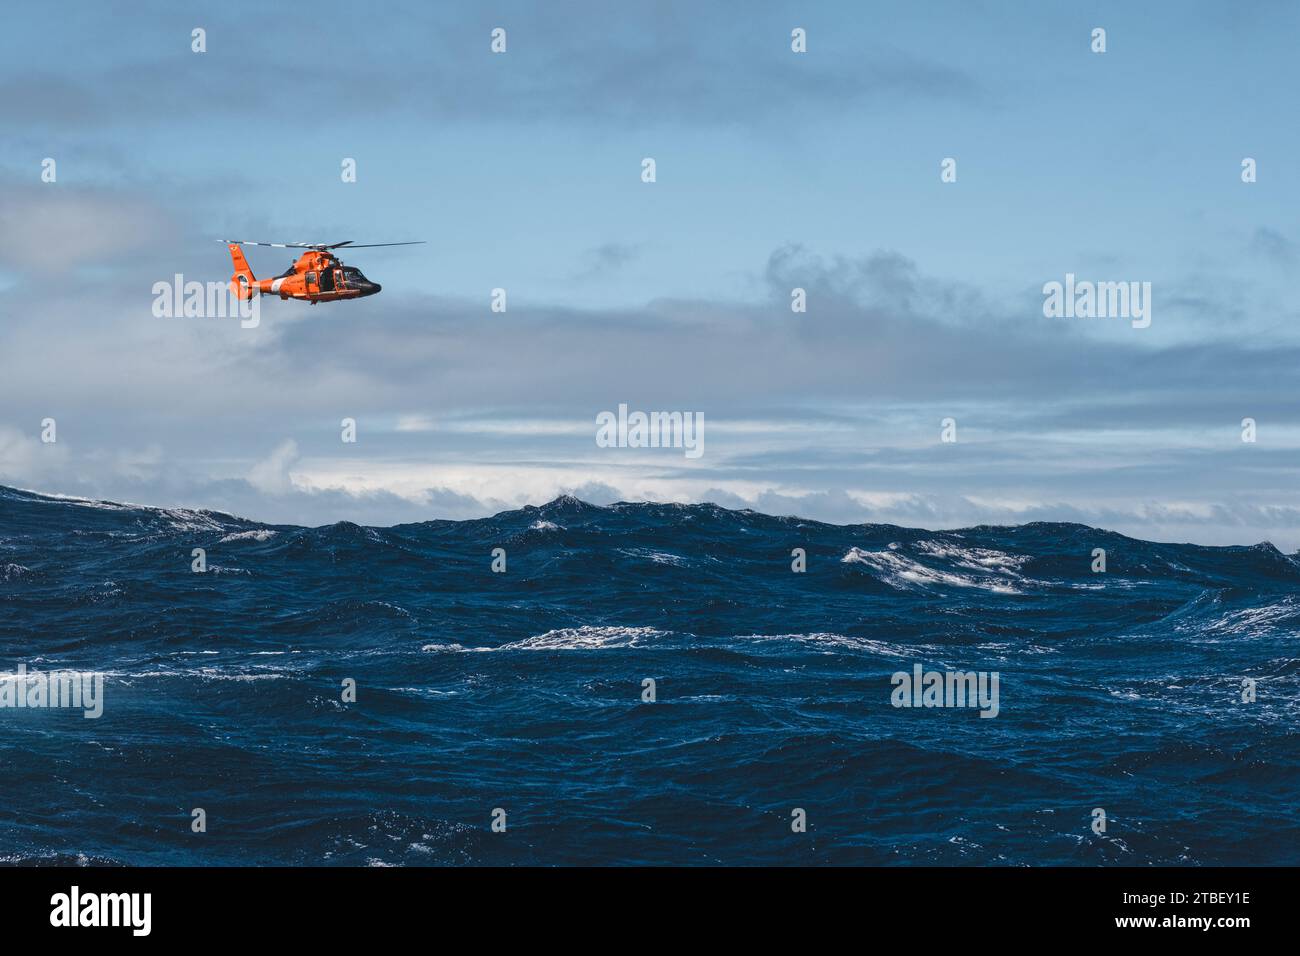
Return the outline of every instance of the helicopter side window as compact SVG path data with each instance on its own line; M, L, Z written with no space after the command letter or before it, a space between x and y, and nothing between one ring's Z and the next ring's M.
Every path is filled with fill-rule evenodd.
M305 278L306 282L309 286L317 283L317 272L307 272Z

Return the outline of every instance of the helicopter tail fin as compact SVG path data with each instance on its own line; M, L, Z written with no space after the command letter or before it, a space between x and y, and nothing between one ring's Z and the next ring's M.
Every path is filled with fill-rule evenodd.
M228 246L232 259L234 270L230 283L231 291L241 299L252 299L257 291L255 278L239 244L229 242Z

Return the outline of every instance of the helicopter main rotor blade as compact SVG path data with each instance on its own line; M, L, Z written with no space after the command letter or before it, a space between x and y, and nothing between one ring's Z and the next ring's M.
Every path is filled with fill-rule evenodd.
M251 241L218 239L217 241L228 244L247 245L253 245L278 248L311 249L322 251L345 247L352 248L365 248L419 244L426 244L422 241L370 244L355 244L352 240L331 244L303 243L275 243Z
M279 248L321 248L317 245L302 243L275 243L239 240L218 239L217 241L228 244L247 245L254 245Z
M425 244L425 241L413 241L409 242L382 243L374 244L354 244L350 243L338 245L349 245L350 248L368 248L390 246L396 246L418 244Z

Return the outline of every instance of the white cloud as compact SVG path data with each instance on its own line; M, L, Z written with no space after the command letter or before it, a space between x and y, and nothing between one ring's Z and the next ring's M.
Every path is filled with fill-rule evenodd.
M28 435L13 426L0 425L0 480L19 486L41 482L57 481L63 474L68 460L68 453L65 443L43 443L37 435Z
M273 450L269 456L255 464L249 471L247 481L257 490L269 495L285 495L295 490L295 483L288 470L299 458L298 444L293 440L289 439L284 441Z

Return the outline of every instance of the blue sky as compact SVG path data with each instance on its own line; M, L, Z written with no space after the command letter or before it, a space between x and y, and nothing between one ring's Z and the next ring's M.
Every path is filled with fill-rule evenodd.
M1300 143L1286 100L1298 79L1291 41L1300 15L1291 4L828 3L806 4L436 4L325 5L305 24L300 7L34 4L12 8L0 47L0 288L0 482L52 492L224 509L266 520L390 522L481 514L574 491L592 499L705 500L840 521L878 520L937 527L1043 519L1079 520L1150 538L1300 546L1294 280ZM151 285L178 272L203 282L230 276L220 235L275 241L428 240L423 248L359 251L346 258L385 286L380 297L332 306L265 301L261 327L153 317ZM695 462L669 450L597 449L594 417L618 406L703 412L707 452ZM1153 324L1044 318L1042 285L1065 276L1152 282ZM248 251L258 276L285 269L283 249ZM359 442L339 442L340 418L357 418ZM808 289L808 313L789 311L792 287ZM938 442L943 417L957 419L957 444ZM39 442L42 418L56 418L59 442ZM494 287L508 290L507 314L487 309ZM507 29L508 53L490 53L489 32ZM808 53L790 52L792 28L807 29ZM40 182L42 158L58 160L58 182ZM944 157L957 159L957 183L939 182ZM1242 157L1258 161L1258 182L1241 182ZM1090 52L1092 28L1107 29L1107 52ZM1242 418L1258 420L1258 441L1241 442ZM357 160L357 183L340 181L342 158ZM642 158L657 160L657 183L640 181ZM207 53L191 52L193 28L206 29Z

